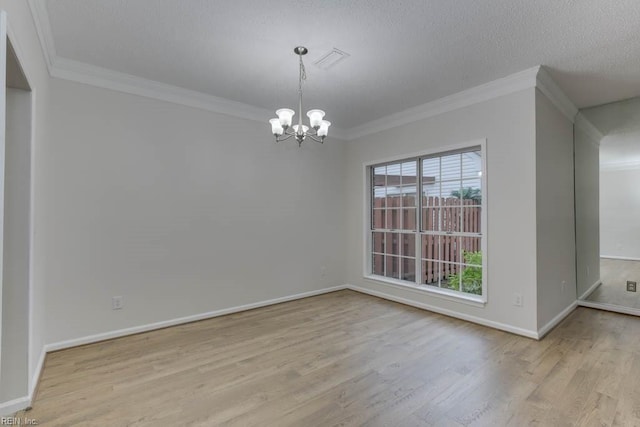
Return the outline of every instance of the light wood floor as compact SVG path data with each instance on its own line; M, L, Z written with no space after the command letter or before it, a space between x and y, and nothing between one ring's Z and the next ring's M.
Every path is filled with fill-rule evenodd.
M640 425L640 318L580 307L540 342L349 291L342 291L213 319L53 353L48 356L33 410L18 415L38 420L40 425L81 426L344 426L359 425L382 426L503 426Z
M598 302L633 308L640 308L640 261L609 259L602 258L600 261L600 273L602 283L586 300L594 302ZM637 281L638 287L637 292L629 292L625 289L627 280Z

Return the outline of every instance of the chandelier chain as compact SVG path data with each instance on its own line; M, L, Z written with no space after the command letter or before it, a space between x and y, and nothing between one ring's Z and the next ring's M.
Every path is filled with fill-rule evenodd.
M302 90L302 81L307 79L306 72L306 70L303 62L302 55L299 55L300 70L299 83L299 91L301 94Z

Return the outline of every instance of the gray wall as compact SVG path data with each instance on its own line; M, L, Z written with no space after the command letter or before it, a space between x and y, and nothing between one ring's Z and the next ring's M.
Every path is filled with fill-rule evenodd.
M49 256L42 262L47 277L46 340L53 343L272 299L344 284L344 206L345 142L329 137L323 145L308 141L301 149L292 141L276 144L267 123L251 121L67 81L51 80L51 122L48 157L42 160L48 173L44 186L47 236L38 241ZM111 296L124 296L124 310L112 311Z
M600 169L600 256L614 258L640 260L640 223L638 219L640 214L640 165L632 169L614 170ZM637 142L640 144L640 134Z
M537 90L536 95L536 194L537 266L537 327L542 328L576 300L575 256L574 195L573 150L573 123L558 110L547 97Z
M6 401L25 396L28 389L28 353L29 281L29 248L30 236L29 229L30 207L30 175L31 101L29 92L7 88L6 115L5 183L4 246L2 316L2 363L0 373L0 402Z
M576 243L577 294L580 298L600 280L600 236L599 229L600 225L599 212L599 152L598 141L578 125L575 125L575 189Z

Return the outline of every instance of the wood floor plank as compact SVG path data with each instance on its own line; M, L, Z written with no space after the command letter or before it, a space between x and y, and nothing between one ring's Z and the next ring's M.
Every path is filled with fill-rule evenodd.
M37 420L40 425L63 426L336 426L523 426L640 425L640 334L640 318L579 308L540 342L350 291L341 291L328 294L61 351L48 355L33 410L16 415Z

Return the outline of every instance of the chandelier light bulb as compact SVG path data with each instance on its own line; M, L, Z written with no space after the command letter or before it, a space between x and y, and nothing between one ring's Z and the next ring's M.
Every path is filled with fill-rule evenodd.
M314 109L307 112L307 116L309 117L310 125L310 127L315 129L317 131L320 126L323 118L325 114L325 112L321 110L317 109Z
M322 121L318 130L317 133L318 136L323 138L327 136L328 132L328 129L331 124L332 123L326 120L322 120Z
M276 111L276 113L278 116L281 126L286 129L290 126L291 126L293 115L294 117L295 113L292 109L283 108Z
M276 118L273 118L269 120L269 121L272 126L272 133L277 136L281 136L283 134L284 130L281 124L280 119Z

